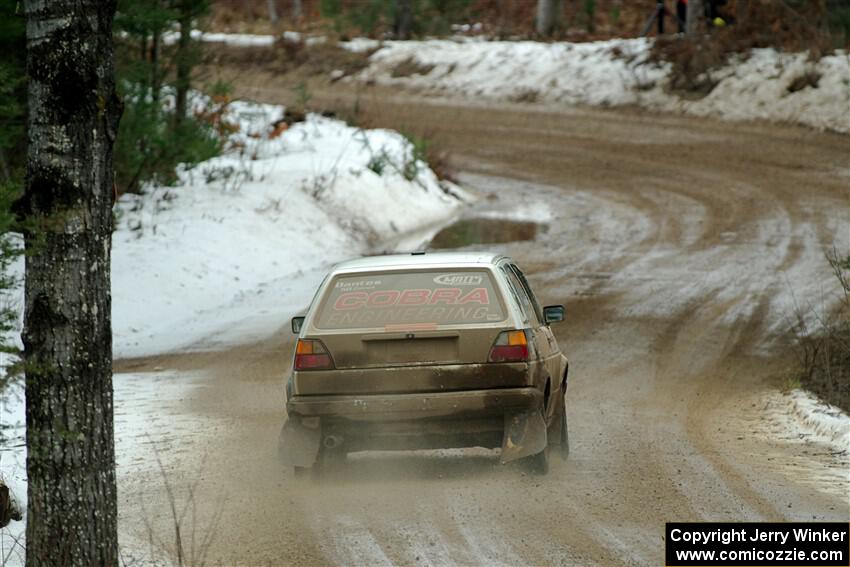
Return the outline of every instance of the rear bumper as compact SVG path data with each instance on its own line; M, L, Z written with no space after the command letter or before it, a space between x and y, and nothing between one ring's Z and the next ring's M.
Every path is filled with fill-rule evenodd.
M534 387L509 388L428 393L349 395L295 395L286 403L289 416L333 418L362 421L387 421L434 418L460 418L502 416L542 408L543 398L542 392Z
M323 443L343 444L344 451L415 449L479 446L493 448L501 446L501 461L506 462L537 453L545 448L547 441L547 429L542 413L543 393L535 387L514 388L407 394L294 396L286 403L289 416L281 432L280 451L284 462L297 466L312 466Z
M538 370L536 362L526 363L512 363L432 364L427 365L321 370L315 371L297 371L292 374L292 393L295 397L310 396L362 395L370 398L384 395L388 392L420 395L424 392L463 392L481 390L500 390L533 386L533 378Z

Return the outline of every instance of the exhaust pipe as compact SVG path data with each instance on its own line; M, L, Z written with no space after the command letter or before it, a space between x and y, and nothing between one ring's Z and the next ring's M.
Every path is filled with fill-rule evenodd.
M334 449L342 444L343 440L340 436L334 435L329 435L324 438L324 447L328 449Z

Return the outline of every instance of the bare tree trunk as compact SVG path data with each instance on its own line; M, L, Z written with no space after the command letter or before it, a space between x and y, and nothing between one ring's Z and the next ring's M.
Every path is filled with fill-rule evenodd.
M538 0L537 6L536 25L536 32L540 35L546 37L551 36L560 24L560 0Z
M187 112L187 100L191 77L191 56L190 52L192 17L192 11L191 0L181 0L178 7L179 13L178 21L180 29L176 59L176 67L175 88L176 92L175 113L175 128L179 128L182 124Z
M499 38L503 38L508 35L506 22L510 20L510 16L512 12L512 0L499 0L498 5L499 14L498 19L498 34Z
M159 103L160 93L162 86L162 75L159 66L160 41L161 37L161 32L158 28L152 35L152 39L150 51L151 83L151 93L154 107L159 109Z
M395 0L395 2L394 35L397 39L401 39L405 40L410 38L411 33L412 15L412 0Z
M740 25L746 22L748 14L749 8L749 0L737 0L736 5L736 24Z
M140 46L140 57L142 61L147 61L148 57L148 51L147 36L145 35L141 37Z
M277 24L279 17L276 4L276 0L267 0L267 9L270 20L272 24Z
M26 560L27 566L118 565L116 492L113 423L110 272L113 178L112 149L120 114L120 102L115 93L112 34L116 0L25 0L29 94L27 181L20 211L28 217L26 241L25 324L23 335L26 377L26 417L28 496Z
M687 14L686 35L691 38L695 38L702 34L704 29L705 17L703 0L689 0L687 7Z
M303 7L302 0L292 0L291 8L292 10L292 19L294 23L299 24L302 17L303 11Z
M2 181L7 182L11 179L11 172L8 166L3 149L0 146L0 176L2 176Z

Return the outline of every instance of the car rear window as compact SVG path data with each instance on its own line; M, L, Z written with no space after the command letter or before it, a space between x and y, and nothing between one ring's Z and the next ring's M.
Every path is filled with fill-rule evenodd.
M381 328L390 331L395 328L408 329L414 326L418 329L435 328L439 325L461 325L499 322L505 319L501 298L489 272L484 270L458 270L378 273L338 276L329 284L315 319L315 326L321 329Z

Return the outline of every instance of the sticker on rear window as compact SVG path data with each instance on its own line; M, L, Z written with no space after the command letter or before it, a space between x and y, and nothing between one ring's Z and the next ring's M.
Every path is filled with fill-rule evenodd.
M380 276L340 276L326 291L316 318L316 326L325 329L382 328L410 325L427 325L431 327L442 325L488 323L502 321L505 317L498 289L494 285L489 272L479 271L442 273L431 271L413 273L409 272L380 274Z
M434 283L450 286L462 286L481 285L484 276L480 274L450 273L452 274L443 274L433 278Z
M340 280L335 283L335 288L345 290L373 289L381 285L381 279L365 279L367 280L357 279L359 280L348 281Z

